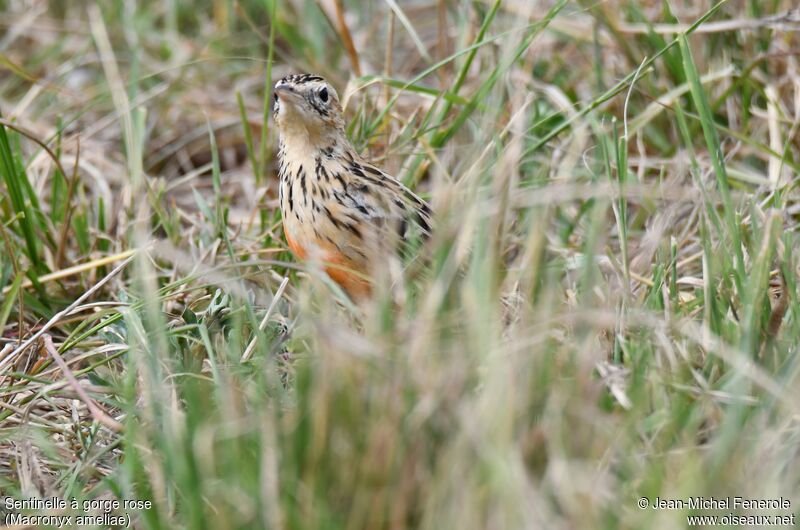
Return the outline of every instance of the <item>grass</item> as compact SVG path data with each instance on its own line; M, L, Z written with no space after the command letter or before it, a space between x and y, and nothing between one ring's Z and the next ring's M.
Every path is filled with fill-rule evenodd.
M445 529L690 527L690 515L796 515L800 504L798 229L798 50L800 26L790 0L697 2L331 1L209 1L0 4L0 290L0 497L149 500L150 508L117 509L137 528ZM437 227L431 239L390 271L369 305L353 305L323 273L294 262L284 243L277 209L273 130L268 108L273 79L300 70L326 76L346 99L353 143L432 202ZM640 499L728 498L789 499L790 508L641 510Z

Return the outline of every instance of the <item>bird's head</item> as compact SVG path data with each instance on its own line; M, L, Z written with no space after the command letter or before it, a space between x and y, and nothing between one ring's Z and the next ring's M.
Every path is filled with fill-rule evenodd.
M343 133L344 127L341 104L334 88L320 76L308 74L296 74L284 77L275 84L273 99L273 115L278 126L284 135L304 135L310 137L315 137Z

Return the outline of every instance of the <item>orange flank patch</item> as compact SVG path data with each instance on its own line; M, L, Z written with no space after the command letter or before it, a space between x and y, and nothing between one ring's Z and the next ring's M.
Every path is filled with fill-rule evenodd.
M346 291L351 298L358 299L362 299L368 297L371 293L371 284L360 272L355 270L352 263L345 257L340 254L336 254L332 256L328 256L327 262L332 264L332 266L325 266L326 273Z
M341 288L347 292L349 296L355 299L362 299L369 296L371 292L371 284L363 275L364 271L360 271L351 260L334 249L324 248L325 253L324 262L331 265L324 267L325 271ZM308 254L305 248L292 238L284 230L285 236L289 247L295 256L300 260L305 260Z
M302 260L306 258L306 253L305 249L301 246L293 239L289 236L288 232L284 229L284 233L289 247L293 253L298 259Z

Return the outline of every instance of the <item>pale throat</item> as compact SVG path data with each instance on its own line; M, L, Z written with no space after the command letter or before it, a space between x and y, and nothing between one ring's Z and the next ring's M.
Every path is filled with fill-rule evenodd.
M304 162L308 160L313 160L318 157L326 157L326 153L338 153L343 150L342 139L344 132L331 128L321 128L311 129L293 124L287 127L281 127L280 138L283 148L283 158L281 163L291 165L295 162Z

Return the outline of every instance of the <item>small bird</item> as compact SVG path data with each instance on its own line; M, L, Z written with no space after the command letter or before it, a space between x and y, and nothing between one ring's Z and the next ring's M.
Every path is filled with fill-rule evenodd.
M279 130L279 199L285 236L290 249L299 260L317 260L328 274L355 300L370 296L374 274L399 247L416 232L424 238L431 231L431 211L427 203L396 179L364 160L357 152L347 138L341 104L334 88L319 75L297 74L284 77L274 86L273 115Z

